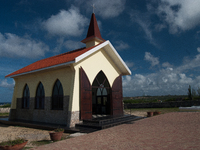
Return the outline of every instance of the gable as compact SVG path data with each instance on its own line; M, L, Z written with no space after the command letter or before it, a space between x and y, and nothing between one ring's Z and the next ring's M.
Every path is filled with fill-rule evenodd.
M79 63L73 64L75 65L74 67L77 72L80 67L82 67L84 69L87 75L90 82L90 84L92 84L97 74L101 71L105 74L111 86L114 81L115 78L121 74L121 72L118 68L110 58L104 50L103 48L95 52L78 62Z
M104 42L91 49L91 50L86 52L79 56L75 58L75 62L77 63L82 60L96 52L100 50L101 49L105 50L104 51L113 62L120 71L122 75L130 75L131 73L131 72L125 63L115 49L109 41L108 40Z

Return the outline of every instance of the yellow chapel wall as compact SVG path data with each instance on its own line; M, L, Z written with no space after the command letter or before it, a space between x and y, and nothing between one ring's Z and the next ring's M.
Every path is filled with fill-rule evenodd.
M15 86L12 100L12 104L11 108L14 109L16 109L16 102L17 98L22 98L23 96L23 91L26 83L28 85L30 93L30 97L35 97L36 93L36 90L39 83L40 81L43 84L45 93L45 97L51 97L52 95L52 93L53 87L57 79L59 79L63 87L63 93L64 95L71 95L72 90L71 86L73 85L73 81L72 81L74 73L69 66L64 68L47 70L39 72L29 74L20 76L14 78L15 82ZM70 100L71 98L71 96L70 96Z
M97 74L102 70L106 76L109 82L111 87L114 81L121 73L120 71L110 58L103 49L101 49L99 50L90 56L87 57L82 60L74 66L75 70L74 88L72 102L72 111L79 111L80 107L80 91L79 72L79 68L82 67L86 73L89 79L91 86Z
M45 97L53 95L52 94L52 92L55 81L58 79L61 81L63 88L64 95L70 95L70 106L69 110L75 111L79 111L80 109L79 103L80 101L80 91L79 70L81 66L85 71L89 79L91 86L97 74L102 70L106 76L109 82L111 87L116 77L118 77L121 73L119 70L110 58L102 48L90 56L87 57L82 60L76 64L74 64L74 69L72 65L72 67L67 67L59 69L53 69L35 73L25 75L14 78L15 80L15 87L13 95L12 104L11 108L16 110L16 99L18 98L22 98L23 94L23 90L26 83L28 84L29 89L30 93L30 97L35 97L37 87L40 81L43 84L45 92Z
M96 45L100 43L100 42L93 40L86 43L86 48L88 48Z

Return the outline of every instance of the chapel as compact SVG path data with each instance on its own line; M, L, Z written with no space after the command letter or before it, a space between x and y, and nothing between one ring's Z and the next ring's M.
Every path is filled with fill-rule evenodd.
M16 120L54 124L63 125L68 127L72 127L77 123L84 119L92 119L94 115L103 116L103 115L118 116L123 115L123 105L122 101L123 97L122 88L122 76L131 74L131 72L113 46L109 41L102 38L95 15L93 12L90 22L86 38L81 41L86 44L86 47L78 49L54 56L37 61L6 76L14 79L15 83L9 120Z

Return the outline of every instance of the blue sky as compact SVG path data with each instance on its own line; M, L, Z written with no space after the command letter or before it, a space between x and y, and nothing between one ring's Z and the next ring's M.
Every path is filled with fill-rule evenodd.
M86 36L92 11L91 5L95 4L95 13L100 29L103 38L111 42L132 72L132 76L123 76L123 89L124 96L159 95L172 95L187 94L187 90L189 85L196 90L200 85L200 0L194 0L122 0L61 0L57 1L53 0L11 0L7 1L2 1L0 7L0 79L0 102L11 101L14 87L14 80L9 78L5 78L6 75L32 63L38 60L86 46L81 42Z

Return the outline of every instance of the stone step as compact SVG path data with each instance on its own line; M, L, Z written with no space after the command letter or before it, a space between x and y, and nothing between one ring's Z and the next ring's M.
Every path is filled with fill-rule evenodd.
M86 120L82 123L78 124L77 123L75 127L78 128L90 128L99 130L111 127L125 123L138 120L141 119L143 119L143 117L133 116L123 116L118 117L102 120L103 119L99 120L96 119L92 120Z
M100 125L104 125L113 123L118 122L124 121L136 118L138 116L131 115L127 115L125 116L111 117L106 117L98 118L87 120L83 120L83 123L86 123Z

